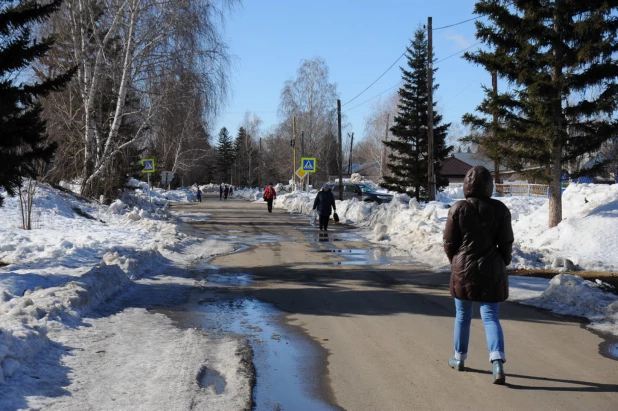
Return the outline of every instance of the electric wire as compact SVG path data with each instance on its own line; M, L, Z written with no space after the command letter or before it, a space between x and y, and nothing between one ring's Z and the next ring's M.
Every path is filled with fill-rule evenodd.
M457 23L432 29L432 31L435 31L447 28L456 26L471 21L479 19L481 17L475 17Z
M471 48L480 44L482 43L480 42L478 42L474 44L451 55L435 62L433 63L436 64L437 64L446 60L453 57L458 55L465 51L469 50Z
M378 97L394 88L400 86L402 83L403 85L403 80L378 94L363 102L353 107L348 109L344 112L342 114L346 113Z
M383 72L380 76L354 97L348 101L342 104L342 108L359 97L363 94L383 77L387 72L391 70L396 63L407 53L407 47L405 52L399 56L396 61L389 66L387 70ZM460 22L432 29L434 31L456 26L471 21L479 19L481 17L475 17ZM436 64L467 50L472 47L481 43L479 42L469 47L443 59L435 63Z
M346 111L342 113L346 113L378 97L403 83L403 79L395 85L390 87L387 89L374 96L355 106L346 110ZM481 42L478 42L474 44L453 54L438 61L433 64L436 64L442 62L459 54L470 49L471 48L477 45L481 44Z
M407 47L405 52L400 55L396 61L374 81L368 86L353 98L342 105L342 107L348 104L353 101L361 95L366 91L385 75L407 52Z

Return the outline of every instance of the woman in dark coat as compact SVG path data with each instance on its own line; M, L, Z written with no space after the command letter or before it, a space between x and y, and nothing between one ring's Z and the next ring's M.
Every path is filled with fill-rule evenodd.
M331 214L331 210L336 213L336 208L334 195L330 189L329 183L325 183L321 191L317 195L314 202L313 209L317 211L319 218L319 229L322 230L327 231L328 223Z
M490 173L485 167L477 166L469 170L465 177L463 188L466 200L458 201L450 209L443 237L444 249L451 264L450 293L455 298L456 312L454 335L454 344L455 354L449 361L450 366L459 371L463 370L467 355L473 302L479 303L490 354L489 358L493 365L493 384L504 384L505 380L503 365L506 359L505 355L503 331L499 321L499 304L508 298L508 281L506 267L511 261L513 237L510 212L504 203L490 198L493 190L493 181Z

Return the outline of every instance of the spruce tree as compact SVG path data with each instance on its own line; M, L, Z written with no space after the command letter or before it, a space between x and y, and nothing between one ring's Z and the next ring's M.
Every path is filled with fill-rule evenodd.
M61 89L71 78L73 71L52 79L46 79L39 83L23 84L20 80L19 73L27 72L33 63L42 58L53 45L53 39L48 37L38 41L34 40L31 31L34 24L42 22L60 8L61 0L56 0L43 5L30 1L18 1L0 0L0 184L12 197L21 185L23 177L36 178L36 166L39 161L50 162L56 145L46 142L46 123L41 117L42 108L38 100L51 92ZM3 203L3 199L0 195L0 207Z
M466 59L498 73L499 77L509 82L512 90L496 95L489 93L477 111L486 115L498 109L504 124L499 143L493 142L490 148L515 170L532 172L534 177L550 183L549 227L555 227L562 219L561 182L564 163L595 151L618 133L618 123L613 117L618 102L618 65L615 58L618 48L617 35L618 24L616 3L599 0L560 0L541 2L506 2L498 0L486 0L475 3L475 14L487 18L488 22L476 21L477 37L491 49L465 54ZM489 121L486 116L476 116L466 115L467 122L477 128L487 127ZM600 162L591 173L606 165ZM480 138L477 143L484 145Z
M385 143L392 151L388 158L388 166L391 172L391 176L384 176L384 187L401 193L405 192L419 200L427 200L428 166L428 133L427 129L428 119L428 86L427 82L428 52L428 46L424 28L418 28L415 32L411 45L407 48L407 59L408 69L401 68L404 84L399 90L400 102L398 106L398 113L394 120L394 126L390 129L395 138ZM451 124L441 124L443 117L434 110L433 116L434 128L434 150L433 154L437 189L448 185L448 181L440 174L439 162L447 157L454 147L446 145L447 130ZM434 91L438 88L438 84L434 83ZM434 101L434 107L438 104Z
M224 126L219 133L217 144L216 161L219 175L224 183L229 183L231 170L235 160L236 150L234 143L227 129Z

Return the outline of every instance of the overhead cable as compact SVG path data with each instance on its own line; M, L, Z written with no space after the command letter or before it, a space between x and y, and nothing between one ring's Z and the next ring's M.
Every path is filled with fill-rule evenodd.
M471 21L479 19L481 17L475 17L453 24L436 28L433 28L433 31L439 30L455 26Z
M385 75L407 52L407 47L405 52L400 55L396 61L384 72L374 81L368 86L353 98L342 105L342 107L348 104L353 101L361 95L366 91Z

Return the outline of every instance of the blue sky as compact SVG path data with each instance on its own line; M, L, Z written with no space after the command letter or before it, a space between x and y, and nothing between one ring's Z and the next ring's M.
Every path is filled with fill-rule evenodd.
M294 78L302 60L321 56L330 68L330 81L336 83L343 104L354 97L377 78L403 53L419 24L426 24L428 15L432 17L434 29L476 17L472 14L475 0L461 0L408 1L402 0L311 0L307 1L287 0L247 0L228 17L225 36L235 61L231 74L231 97L221 113L214 134L224 125L235 134L247 110L262 118L264 131L278 122L277 111L284 82ZM438 70L435 81L441 85L434 98L447 122L459 122L464 113L473 111L482 99L481 84L491 85L490 75L480 67L467 63L458 55L437 64ZM356 137L362 137L365 117L369 113L372 101L355 108L359 104L397 84L401 79L400 66L405 64L405 56L372 87L342 110L347 116ZM434 31L434 51L438 61L476 43L474 22L470 21L456 26ZM381 95L386 96L398 88Z

